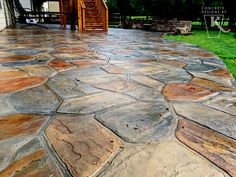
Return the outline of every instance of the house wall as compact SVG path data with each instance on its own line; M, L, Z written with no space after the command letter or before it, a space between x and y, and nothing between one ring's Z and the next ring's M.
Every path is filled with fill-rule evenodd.
M6 26L6 21L4 7L3 0L0 0L0 31L4 29Z
M5 3L6 0L0 0L0 31L4 29L8 26L11 25L10 15L9 14L6 6ZM31 8L31 5L30 0L20 0L21 3L24 8Z
M24 8L28 8L31 9L31 1L29 0L20 0L21 3Z

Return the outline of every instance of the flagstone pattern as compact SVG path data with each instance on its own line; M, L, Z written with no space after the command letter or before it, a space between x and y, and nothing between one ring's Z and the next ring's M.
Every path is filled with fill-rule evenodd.
M83 33L55 30L21 29L6 29L0 33L0 172L0 176L7 177L13 176L26 177L30 176L47 177L71 177L103 176L132 177L161 177L165 176L198 177L236 177L236 172L236 94L235 81L226 68L225 64L214 54L191 44L162 39L162 33L119 29L110 29L108 33Z

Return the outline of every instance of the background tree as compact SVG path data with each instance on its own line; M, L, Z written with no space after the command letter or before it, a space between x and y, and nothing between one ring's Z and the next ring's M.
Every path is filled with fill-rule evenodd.
M190 20L194 21L199 20L204 18L201 12L201 8L204 6L211 7L225 7L227 13L226 15L229 20L229 25L231 26L235 25L236 15L236 11L235 9L236 5L236 1L230 0L107 0L109 8L111 14L119 12L123 17L133 15L148 15L163 19L171 19L176 18L180 20Z

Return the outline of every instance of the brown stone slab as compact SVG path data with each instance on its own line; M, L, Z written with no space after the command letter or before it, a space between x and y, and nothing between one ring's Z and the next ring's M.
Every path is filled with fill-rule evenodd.
M33 134L37 132L46 120L47 118L47 116L38 115L24 114L15 114L8 116L0 117L0 140L9 139L7 138L18 137Z
M219 70L215 70L208 73L211 75L217 76L229 79L233 79L233 78L229 71L225 69L217 69Z
M0 74L0 79L14 78L25 77L28 75L24 72L20 71L1 71Z
M12 57L8 57L2 58L0 59L0 63L9 62L21 61L28 60L32 60L35 58L32 56L10 56Z
M166 85L163 91L164 96L171 100L180 100L178 101L184 100L193 101L197 101L212 95L216 94L216 93L206 88L189 83L183 84L175 83L171 83Z
M132 59L130 60L130 59L127 60L129 60L131 61L129 62L141 63L154 62L156 62L156 59L154 58L136 58Z
M115 136L107 132L102 126L92 119L87 117L77 116L79 115L74 116L60 115L61 116L56 116L54 120L47 129L46 132L47 137L62 160L67 166L72 175L78 177L86 177L91 175L100 168L103 163L115 152L117 151L120 146L120 144Z
M16 91L28 88L30 87L39 85L45 82L48 79L45 77L24 77L22 78L17 78L2 80L0 80L0 93L7 93Z
M105 62L101 60L80 60L72 62L74 64L80 67L89 67L101 65L105 64Z
M48 65L55 69L59 71L64 70L65 70L75 67L75 66L68 62L59 60L53 60L49 62Z
M63 53L79 53L87 51L83 48L79 47L75 47L73 48L58 48L57 47L56 52Z
M181 119L183 120L179 120L178 127L176 131L176 137L182 142L202 155L207 158L219 167L226 171L232 176L236 176L236 141L204 127L198 124L185 120Z
M236 89L224 86L223 84L218 83L205 79L198 78L194 78L191 82L194 84L205 87L214 91L221 91L232 92L234 89L236 92Z
M46 65L29 65L27 66L19 66L18 69L22 70L28 74L30 76L34 76L49 77L53 75L55 75L53 74L57 72L56 71L50 67Z
M194 55L201 56L199 57L204 57L208 58L215 57L215 54L206 52L202 50L187 50L187 51L192 53Z

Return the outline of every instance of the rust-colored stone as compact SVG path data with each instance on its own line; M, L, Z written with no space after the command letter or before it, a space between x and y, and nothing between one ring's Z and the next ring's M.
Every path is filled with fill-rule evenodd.
M27 74L21 71L1 71L0 74L0 79L16 78L22 77L26 77L27 75Z
M56 52L65 53L79 53L87 51L83 48L79 47L75 47L73 48L58 48L57 47Z
M208 58L215 57L215 54L211 53L205 52L202 50L188 50L188 52L190 52L194 55L200 56L201 57L205 57L207 58L210 57Z
M177 100L181 101L182 100L197 101L209 96L210 96L216 93L206 88L189 83L183 83L185 84L179 83L171 83L166 85L163 91L164 96L171 100Z
M214 82L206 79L196 78L195 77L192 81L192 83L206 88L210 89L214 91L222 91L231 92L236 89L228 87L227 87L219 83Z
M152 58L134 58L133 60L132 58L130 62L141 63L154 62L156 62L156 59ZM129 60L129 59L128 58L128 60Z
M45 77L25 77L21 78L15 78L3 80L0 80L0 93L6 93L13 92L18 90L25 89L30 87L39 85L46 81L48 79Z
M215 70L208 73L211 75L217 76L229 79L232 79L233 78L229 71L225 69L217 69L219 70Z
M190 56L184 51L170 50L155 50L155 52L166 55L183 56L182 57L186 56Z
M16 114L12 115L3 117L0 117L0 140L8 139L9 138L16 137L33 134L37 132L39 128L40 128L47 118L47 116L38 115L26 114Z
M178 124L178 127L176 131L176 137L182 142L202 155L207 158L214 163L219 167L226 171L232 176L236 176L236 141L220 134L204 127L200 125L187 120L180 120Z
M79 60L72 63L80 67L88 67L100 65L105 64L105 61L99 60Z
M5 57L0 59L0 63L9 62L21 61L28 60L32 60L35 58L32 56L12 56L8 57Z
M15 174L14 173L26 167L35 161L42 159L45 155L46 157L46 152L42 150L39 150L35 152L34 153L27 156L19 160L18 160L13 163L8 167L2 171L0 172L0 176L5 177L11 176Z
M75 66L68 62L59 60L53 60L49 62L48 65L55 69L59 71L64 70L65 70L75 67Z
M62 160L67 166L73 176L82 177L86 177L92 175L96 170L100 168L103 163L107 160L112 153L116 152L120 145L118 141L113 135L109 133L100 125L95 121L87 117L77 116L69 116L61 115L57 116L47 129L46 134L54 148Z

